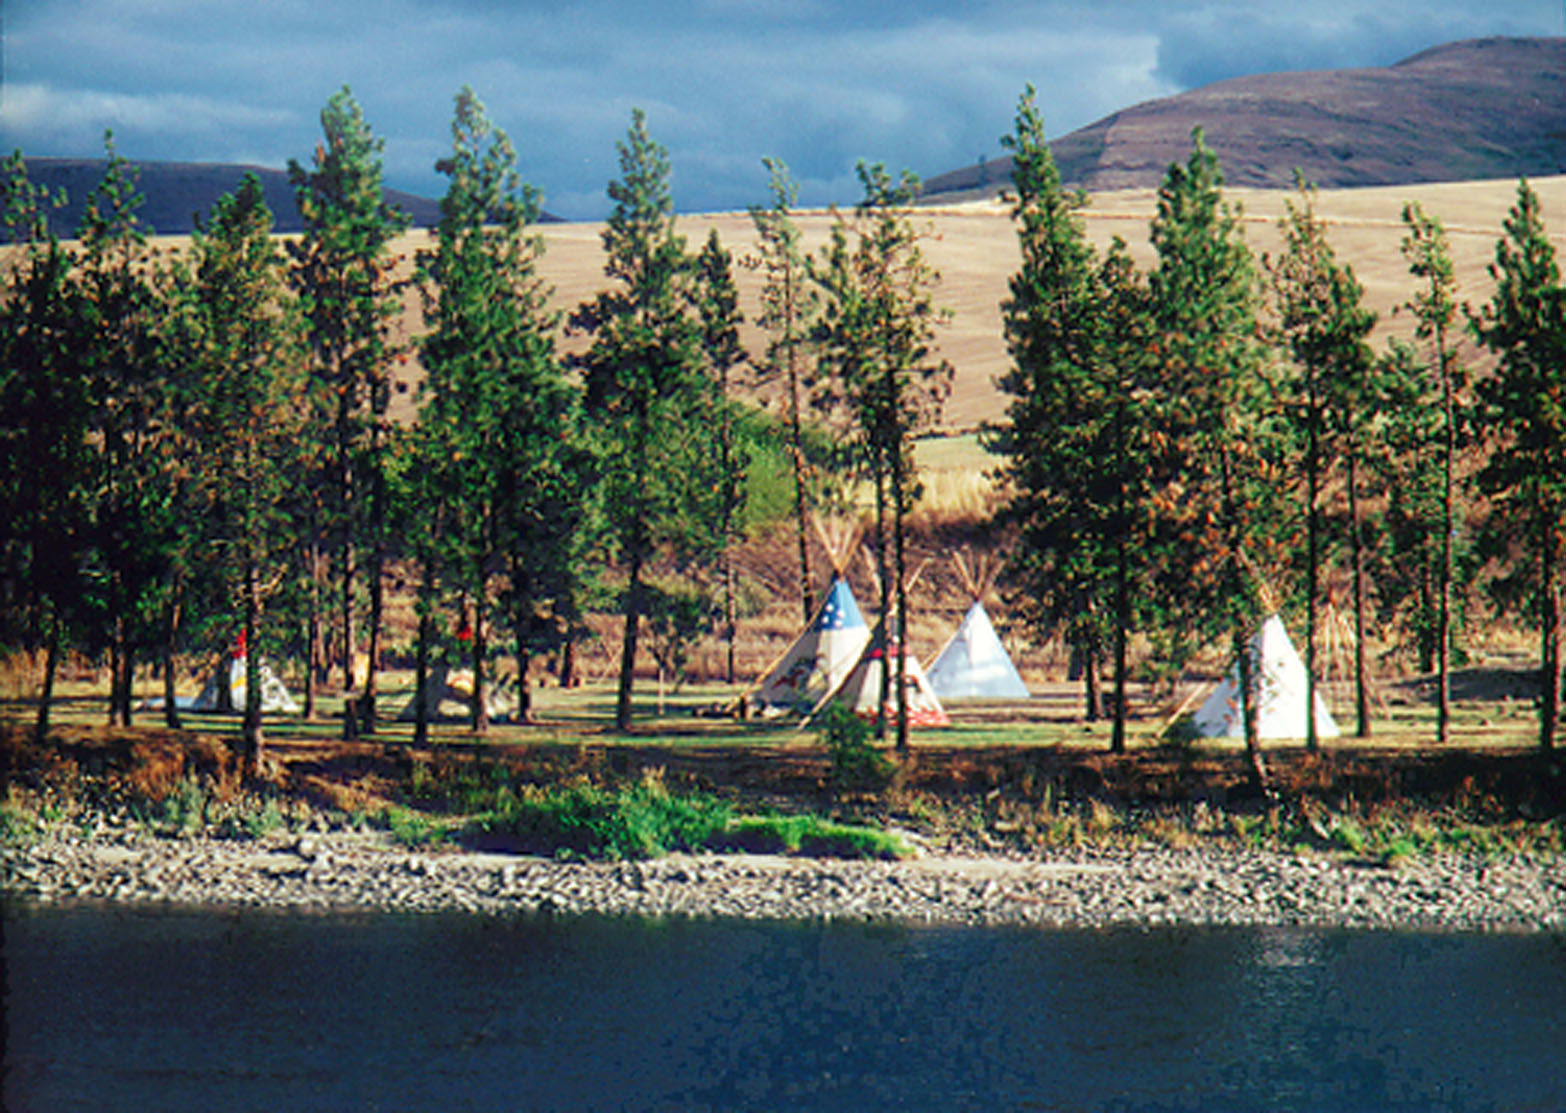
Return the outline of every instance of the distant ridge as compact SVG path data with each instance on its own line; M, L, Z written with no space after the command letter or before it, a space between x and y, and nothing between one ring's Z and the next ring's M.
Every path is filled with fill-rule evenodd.
M206 217L217 198L234 190L245 173L254 172L262 183L266 202L273 214L277 233L295 233L303 230L292 187L285 171L241 164L145 161L132 163L138 173L137 189L146 198L137 215L157 234L186 234L193 230L196 213ZM102 159L30 157L24 159L30 180L66 194L67 204L51 213L52 230L62 237L74 236L89 193L102 178L107 163ZM410 215L414 227L433 227L440 219L440 201L389 188L385 190L386 200ZM552 222L559 219L544 213L540 222Z
M1483 38L1433 47L1389 67L1278 73L1235 78L1130 107L1053 141L1050 146L1066 184L1092 191L1157 187L1170 163L1189 156L1192 128L1200 126L1220 159L1227 184L1240 187L1290 188L1296 166L1320 188L1334 188L1553 175L1566 172L1566 38ZM994 195L1010 184L1011 160L1006 157L940 174L925 181L924 199L937 202ZM1048 120L1049 98L1044 89L1039 102Z

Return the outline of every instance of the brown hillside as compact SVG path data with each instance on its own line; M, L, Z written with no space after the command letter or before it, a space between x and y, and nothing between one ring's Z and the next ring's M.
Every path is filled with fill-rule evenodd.
M1129 107L1056 140L1051 147L1066 183L1093 191L1156 187L1169 163L1188 154L1192 128L1202 126L1232 185L1288 188L1296 166L1323 188L1546 175L1566 173L1566 38L1486 38L1446 44L1387 67L1263 74L1237 78ZM936 176L926 181L926 194L933 202L995 193L1009 180L1010 160L998 159ZM1050 102L1045 88L1040 100L1047 117Z

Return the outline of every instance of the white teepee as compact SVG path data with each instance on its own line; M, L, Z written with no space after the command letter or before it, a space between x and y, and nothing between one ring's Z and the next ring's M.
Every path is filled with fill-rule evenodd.
M897 643L885 636L885 622L877 625L876 631L852 670L837 689L819 703L817 711L833 703L843 703L863 718L875 719L877 702L880 698L883 672L888 658L895 662L898 657ZM906 655L903 677L909 726L941 727L951 725L938 696L931 688L915 656L911 652ZM888 699L885 711L887 721L895 723L897 714L897 688L894 684L887 687Z
M200 693L188 706L188 710L242 713L246 708L247 658L242 648L229 656L226 669L221 665L213 670ZM269 713L299 713L300 706L264 660L259 663L261 687L261 711Z
M941 700L969 698L1028 698L1030 693L995 630L982 602L999 569L998 563L986 563L959 553L954 556L954 564L973 602L956 632L938 654L927 673L929 685Z
M1270 615L1248 644L1256 686L1258 738L1264 739L1300 739L1307 736L1307 672L1278 615ZM1238 669L1237 661L1195 714L1194 723L1201 737L1244 737ZM1313 704L1318 738L1337 737L1340 733L1318 690Z
M443 662L432 666L426 677L427 721L463 721L471 718L474 705L472 671L463 669L453 670ZM492 676L486 683L485 700L490 718L496 720L508 718L516 713L516 702L512 692ZM419 693L416 688L396 718L401 722L415 722L418 714Z

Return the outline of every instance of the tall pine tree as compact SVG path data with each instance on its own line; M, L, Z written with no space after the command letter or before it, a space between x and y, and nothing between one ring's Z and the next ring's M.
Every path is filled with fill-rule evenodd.
M1241 237L1239 215L1222 197L1222 176L1217 159L1196 128L1188 162L1171 166L1159 191L1152 238L1158 261L1149 278L1155 332L1150 349L1158 379L1158 420L1167 439L1160 527L1164 584L1176 608L1172 618L1177 646L1186 629L1213 632L1228 630L1239 670L1247 758L1257 781L1265 779L1257 734L1256 667L1249 650L1250 636L1260 623L1264 580L1270 572L1267 525L1273 518L1268 505L1280 478L1270 458L1261 371L1265 355L1257 339L1258 282L1252 258Z
M1539 740L1542 750L1553 750L1560 720L1562 595L1566 555L1566 297L1553 244L1545 231L1538 196L1523 179L1489 271L1497 284L1492 298L1472 322L1481 343L1497 356L1496 373L1479 387L1478 417L1491 447L1477 480L1499 511L1489 516L1497 546L1523 554L1495 584L1503 600L1523 604L1534 615L1540 638Z
M1456 532L1455 478L1458 432L1457 398L1463 373L1458 362L1457 337L1452 335L1457 313L1456 276L1444 228L1439 220L1424 213L1416 201L1404 206L1403 219L1408 231L1403 241L1403 252L1412 274L1421 284L1407 304L1417 318L1416 336L1430 343L1441 417L1439 436L1440 485L1440 558L1436 587L1437 741L1443 746L1450 741L1451 696L1450 689L1454 563L1454 536Z
M605 273L616 285L575 309L570 327L590 337L590 347L577 359L584 375L586 412L597 439L608 538L625 572L622 647L615 715L616 730L629 730L639 629L648 605L646 578L651 560L664 553L680 564L715 548L718 521L711 420L714 382L703 373L700 331L686 296L691 266L682 237L676 233L666 150L649 136L643 111L636 109L626 138L617 144L621 174L607 189L613 207L604 231Z
M1286 383L1284 404L1287 423L1294 432L1305 491L1306 542L1305 555L1307 706L1315 707L1318 675L1318 609L1322 561L1323 489L1335 460L1343 459L1346 469L1355 620L1355 671L1358 735L1365 738L1369 732L1364 653L1364 606L1357 462L1364 396L1374 357L1364 339L1376 322L1375 314L1361 306L1363 291L1349 267L1338 262L1326 236L1325 224L1314 213L1314 189L1299 178L1300 202L1288 201L1281 225L1285 250L1281 256L1266 260L1275 300L1278 332L1292 355L1297 373ZM1319 749L1314 713L1307 716L1307 750Z
M271 237L272 221L258 177L247 173L235 192L217 201L208 224L194 236L195 278L203 315L203 389L194 422L203 461L202 515L209 530L209 543L220 556L230 596L239 600L248 671L240 753L253 770L262 758L261 684L260 663L267 601L279 582L275 569L288 563L293 524L286 513L291 489L289 459L296 452L301 426L302 350L298 342L297 319L287 290L285 261Z
M338 563L340 658L345 690L352 688L358 640L354 598L361 580L369 591L368 669L363 696L365 722L373 730L383 595L382 570L386 547L386 485L384 457L388 435L392 364L396 356L395 327L402 310L402 291L390 242L408 227L409 217L384 199L381 154L385 141L375 137L347 86L331 96L320 117L324 135L309 169L290 159L289 170L305 232L287 248L294 262L293 277L309 327L312 369L336 402L331 428L331 477L323 478L332 493L331 513Z
M936 331L948 316L933 300L940 276L924 255L920 242L933 232L914 221L911 209L919 188L918 178L906 171L895 182L882 165L860 163L857 171L865 193L851 221L839 214L816 274L827 301L819 331L824 362L831 368L826 398L849 413L874 485L882 621L889 648L895 647L896 661L883 670L876 729L883 738L888 705L895 709L898 753L906 755L909 748L906 685L907 627L905 521L919 490L911 440L938 418L953 377L953 368L932 352ZM891 561L887 560L887 530L890 534Z

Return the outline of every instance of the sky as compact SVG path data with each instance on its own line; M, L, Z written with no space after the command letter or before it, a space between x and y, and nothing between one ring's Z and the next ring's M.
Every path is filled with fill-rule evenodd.
M945 0L791 0L166 0L1 0L0 150L43 156L101 157L106 128L126 158L247 163L282 169L291 157L307 163L320 136L319 112L332 92L349 85L384 148L386 184L434 198L445 191L434 165L448 147L454 95L470 84L517 148L522 177L543 191L546 210L569 219L601 219L633 107L644 108L652 136L670 150L675 207L686 212L737 210L768 202L766 156L787 162L805 205L855 202L860 159L928 177L999 154L1020 93L1031 82L1053 138L1141 101L1254 72L1387 65L1441 42L1491 35L1562 35L1566 12L1562 0L1430 0L1418 5L1369 0L1034 0Z

